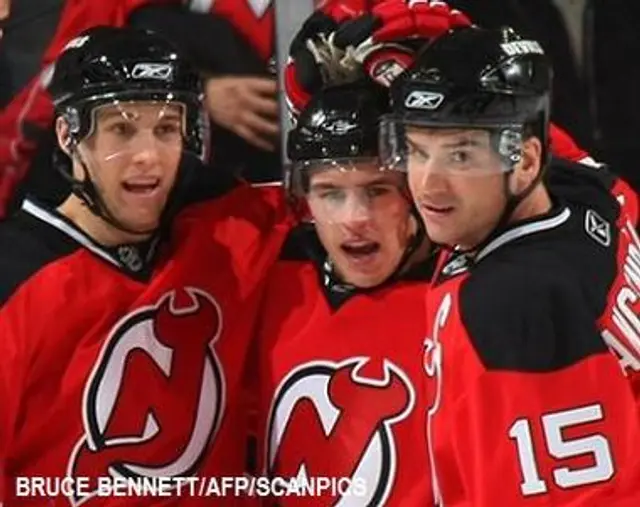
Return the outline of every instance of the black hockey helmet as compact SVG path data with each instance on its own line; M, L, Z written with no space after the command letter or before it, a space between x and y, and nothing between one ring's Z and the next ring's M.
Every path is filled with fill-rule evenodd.
M287 153L291 162L288 167L286 177L287 189L301 197L306 193L310 172L320 167L350 168L359 161L374 161L378 164L378 127L380 118L389 111L389 101L388 90L370 81L359 81L353 83L329 86L315 94L301 112L293 129L289 131L287 139Z
M56 116L64 116L70 126L70 134L78 142L92 133L94 126L93 112L98 106L119 101L169 101L181 103L185 106L186 119L184 133L185 151L197 154L204 158L207 148L207 127L201 112L202 84L196 69L165 39L151 32L127 27L121 28L99 26L87 30L68 43L55 63L48 89L54 105Z
M359 82L328 87L314 95L297 120L295 127L289 132L287 143L288 158L293 161L377 156L378 148L378 125L380 117L388 112L388 91L380 86L367 82Z
M172 209L178 205L179 195L187 183L186 173L206 160L209 147L209 121L202 105L203 86L196 68L167 40L152 32L125 27L98 26L87 30L68 43L54 64L54 68L48 87L54 106L56 118L64 118L69 130L69 148L71 155L79 161L84 171L84 180L76 179L66 163L55 163L56 167L70 183L72 193L82 200L92 212L122 230L136 234L147 234L153 231L132 231L119 222L108 208L91 179L87 164L91 162L80 148L82 141L93 134L96 127L97 112L103 107L112 106L118 107L126 103L149 102L161 105L159 114L164 114L164 106L178 105L182 111L180 148L182 155L180 169L164 215L169 217Z
M539 138L545 150L545 162L547 151L552 79L552 68L539 43L533 40L525 40L511 28L491 29L472 27L455 30L437 39L423 49L412 66L391 85L392 114L384 120L381 137L383 157L387 162L394 163L403 159L403 127L409 125L441 128L482 128L494 133L493 140L494 147L503 158L507 171L519 160L522 139L534 134Z

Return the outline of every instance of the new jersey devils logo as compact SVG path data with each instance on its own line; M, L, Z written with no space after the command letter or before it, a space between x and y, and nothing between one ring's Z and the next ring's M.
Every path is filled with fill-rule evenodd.
M68 476L87 477L188 476L196 471L209 443L218 427L224 407L224 381L223 372L213 347L222 329L222 315L216 301L204 291L187 287L184 291L166 293L155 306L143 308L127 316L116 325L105 343L85 388L83 403L83 412L85 433L77 443L70 458ZM72 504L78 505L91 497L74 498Z
M366 495L359 497L334 498L334 505L352 505L357 498L357 505L368 506L383 505L393 485L396 471L396 454L392 426L408 416L413 408L415 397L413 386L403 371L397 366L386 360L382 362L382 368L371 363L368 358L355 357L339 363L323 362L308 363L293 371L281 384L273 401L269 421L266 463L269 475L284 477L343 477L358 478L366 486Z

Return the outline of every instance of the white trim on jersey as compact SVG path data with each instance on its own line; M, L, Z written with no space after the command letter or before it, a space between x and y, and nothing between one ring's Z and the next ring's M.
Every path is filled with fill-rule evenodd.
M188 0L188 8L193 12L206 13L210 12L215 0ZM242 1L238 0L236 1Z
M268 187L284 187L283 182L280 180L276 180L272 181L254 183L251 183L251 187L257 188Z
M48 210L42 207L28 199L25 199L21 207L23 211L58 229L95 254L117 267L122 267L122 264L115 258L105 251L80 230L53 214Z
M478 254L474 260L479 263L480 260L504 245L517 239L535 233L549 230L558 227L567 221L571 215L571 210L566 207L560 212L554 216L516 227L503 233L487 244Z

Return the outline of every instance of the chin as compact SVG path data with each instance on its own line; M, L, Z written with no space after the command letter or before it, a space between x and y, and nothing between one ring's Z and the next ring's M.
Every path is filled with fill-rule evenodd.
M364 289L375 287L386 281L391 274L389 273L384 275L376 274L361 273L357 273L350 277L349 278L348 283L349 283L359 288Z
M159 218L154 219L142 220L138 219L136 220L128 219L122 219L121 222L128 230L141 233L145 233L149 231L153 231L159 227Z

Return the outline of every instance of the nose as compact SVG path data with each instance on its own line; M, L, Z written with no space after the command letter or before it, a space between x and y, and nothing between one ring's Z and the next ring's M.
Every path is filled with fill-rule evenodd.
M345 204L345 211L344 215L345 219L345 223L355 225L368 223L372 217L372 213L371 204L367 197L359 194L353 193L347 200Z
M442 193L447 191L449 184L447 172L441 168L438 168L434 162L430 161L421 163L411 164L409 167L409 180L411 192L416 199L425 194Z
M161 158L158 141L153 134L154 133L142 131L137 134L131 143L130 148L134 164L141 166L153 166L159 162Z

